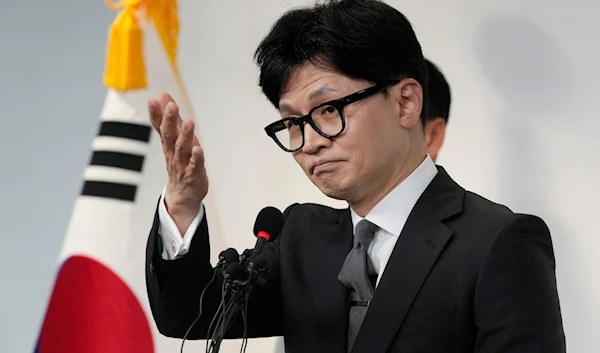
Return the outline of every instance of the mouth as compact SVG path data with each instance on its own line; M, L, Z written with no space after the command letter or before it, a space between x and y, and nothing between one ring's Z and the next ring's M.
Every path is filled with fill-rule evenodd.
M315 175L319 173L331 171L337 167L338 167L341 162L340 160L333 160L329 161L324 161L315 163L311 169L311 174Z

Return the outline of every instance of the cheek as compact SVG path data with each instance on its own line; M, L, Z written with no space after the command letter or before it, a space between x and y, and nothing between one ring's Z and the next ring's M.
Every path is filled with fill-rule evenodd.
M293 152L293 157L297 164L304 170L305 170L305 167L303 163L304 163L304 159L302 155L298 152L294 153Z
M351 129L350 143L353 150L346 151L354 151L352 155L356 158L353 163L356 168L356 173L363 173L372 169L378 169L389 163L402 144L403 134L397 123L391 119L382 119L382 117L378 119L372 119L369 124L365 124L358 129L354 130Z
M382 131L385 131L390 128L383 125L382 126L381 121L374 119L371 121L362 121L349 124L345 140L346 150L362 157L367 157L373 153L379 148L381 143Z
M344 151L350 162L349 167L352 169L347 171L349 177L353 177L363 173L367 170L372 167L374 156L378 154L378 141L377 136L374 135L370 127L358 128L351 127L345 133L343 137L337 141L340 149Z
M298 154L293 154L293 157L296 162L305 174L309 179L313 179L309 171L308 163L308 159L306 155L301 153L296 153Z

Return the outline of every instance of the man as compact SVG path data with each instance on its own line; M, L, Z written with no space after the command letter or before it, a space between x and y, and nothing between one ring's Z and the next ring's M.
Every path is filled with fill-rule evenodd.
M426 151L435 162L444 141L445 133L448 120L451 100L451 95L450 88L444 76L436 65L429 60L425 59L428 73L427 83L428 89L428 109L427 107L428 114L425 127L425 137Z
M423 127L426 117L426 69L419 42L405 16L377 0L338 1L290 11L280 18L257 49L256 59L260 69L260 87L282 116L264 129L282 150L290 153L313 183L327 196L347 201L350 208L340 210L313 204L293 204L285 210L283 228L278 238L263 249L269 273L266 284L253 290L248 312L248 336L255 337L284 335L286 352L487 352L565 352L565 344L555 278L555 265L550 234L544 222L535 216L515 214L508 209L463 189L426 154ZM147 285L152 311L159 330L167 336L184 337L195 339L206 338L211 319L220 305L222 278L207 286L214 274L209 259L209 237L206 211L201 203L208 190L203 151L193 133L193 121L180 119L176 105L167 94L149 101L150 118L162 139L169 177L157 210L147 246ZM241 319L228 332L228 337L240 337L244 333ZM204 289L201 318L196 322L201 294Z

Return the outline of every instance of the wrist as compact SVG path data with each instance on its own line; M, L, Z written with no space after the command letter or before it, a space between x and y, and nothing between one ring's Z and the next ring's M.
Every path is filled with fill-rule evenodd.
M175 218L189 218L193 219L198 213L200 209L200 204L195 205L191 205L177 202L165 198L165 206L169 214L170 215Z
M181 202L184 200L179 200L176 198L172 198L173 194L169 194L169 192L167 192L164 199L164 205L167 212L174 222L181 234L183 236L194 219L198 214L200 210L201 205L201 201L197 203L195 202Z
M184 207L173 205L170 207L165 205L170 216L177 227L182 237L186 234L187 230L199 212L199 208Z

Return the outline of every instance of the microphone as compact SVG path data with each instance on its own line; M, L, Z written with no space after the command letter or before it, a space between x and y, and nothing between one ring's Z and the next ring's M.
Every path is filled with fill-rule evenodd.
M254 233L257 238L255 246L249 258L246 270L248 272L250 282L255 282L261 286L265 284L266 278L258 278L258 271L264 270L266 266L266 259L260 255L264 247L267 242L275 240L283 228L284 218L280 210L270 206L262 209L259 213L255 222L254 229ZM257 260L262 259L262 261Z
M226 279L234 279L232 280L241 279L243 276L243 270L241 266L240 266L238 262L233 262L229 264L224 272L224 275Z
M240 255L239 259L240 259L239 263L242 265L246 263L246 259L249 259L252 254L252 250L250 249L245 249L241 255Z
M232 248L222 251L219 255L219 261L216 267L219 268L226 264L231 263L238 262L239 258L239 255L236 249Z
M258 269L261 269L267 267L267 260L265 256L263 255L258 255L254 260L254 262Z
M273 241L277 238L283 227L284 219L283 214L277 208L269 206L262 209L259 213L255 222L254 229L254 234L257 238L257 240L252 254L249 261L252 262L258 254L260 254L265 244L269 241Z
M256 277L254 280L256 284L260 287L264 286L267 281L266 272L268 272L267 264L267 260L265 256L261 254L255 258L251 268L249 268L249 271L256 272Z

